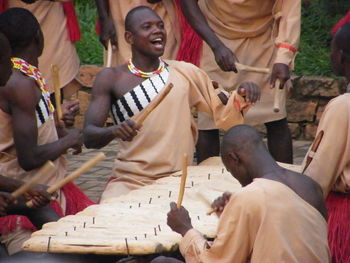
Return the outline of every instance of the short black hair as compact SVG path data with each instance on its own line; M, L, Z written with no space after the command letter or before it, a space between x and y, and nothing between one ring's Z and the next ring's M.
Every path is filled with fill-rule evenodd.
M10 44L7 38L4 34L0 32L0 57L9 57L11 56L11 51ZM7 53L9 53L10 51L10 54Z
M10 43L12 50L19 49L23 48L29 45L37 35L41 29L39 23L33 14L29 11L23 8L10 8L3 12L0 16L0 31L6 36Z
M148 10L152 12L158 16L150 7L146 6L137 6L129 11L126 16L125 21L125 31L133 32L133 19L135 15L138 11L144 10Z

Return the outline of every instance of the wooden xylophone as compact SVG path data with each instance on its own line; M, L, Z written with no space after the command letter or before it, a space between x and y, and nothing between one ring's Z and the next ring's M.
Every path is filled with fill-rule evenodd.
M45 224L41 230L33 233L31 238L24 243L24 250L38 252L94 254L127 255L142 255L177 251L181 236L170 229L167 225L167 213L170 209L169 203L178 199L181 171L166 177L159 179L155 183L133 191L126 195L109 199L102 204L90 206L83 211L73 216L67 216L56 222ZM225 191L235 192L241 188L237 180L233 178L219 161L214 160L215 165L201 165L188 167L188 172L183 201L183 205L189 211L193 226L209 239L215 237L218 218L214 215L208 216L209 204ZM301 167L288 165L281 165L299 172Z

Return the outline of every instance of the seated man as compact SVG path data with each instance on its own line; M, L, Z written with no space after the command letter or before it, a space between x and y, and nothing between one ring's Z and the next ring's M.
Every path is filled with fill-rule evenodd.
M168 224L173 230L183 236L180 245L180 250L187 263L198 262L206 263L225 262L257 262L261 263L284 262L306 263L329 262L329 253L327 241L327 213L320 186L311 179L301 174L280 167L268 152L258 132L254 129L246 125L240 125L230 129L224 136L222 144L222 159L225 166L242 185L242 189L233 194L226 193L220 198L213 202L213 206L220 217L216 238L211 244L201 234L192 227L191 220L187 211L184 207L177 209L176 204L171 202L171 210L168 214ZM158 258L153 262L172 262L166 258Z
M105 69L97 76L92 92L92 101L86 114L84 134L84 143L89 148L101 148L117 137L124 139L118 146L118 155L114 165L114 177L108 184L102 196L102 201L107 198L122 195L181 169L182 157L185 152L189 155L189 162L192 162L194 146L197 138L197 129L191 114L192 107L213 115L218 127L226 129L243 122L242 112L249 104L257 101L260 96L259 88L253 83L243 83L233 95L229 98L226 107L220 100L216 93L208 76L201 70L189 63L174 61L164 61L159 57L163 55L166 42L166 33L163 22L155 12L147 7L141 6L131 10L126 17L125 27L126 27L125 39L131 45L132 57L127 64ZM148 117L144 122L142 128L138 127L130 118L136 115L150 103L152 99L172 82L173 88L167 96ZM116 124L123 123L119 126L103 127L110 109ZM246 100L241 95L246 95Z
M304 164L304 174L310 177L320 184L323 190L323 194L326 201L329 214L328 227L328 236L333 262L350 262L350 234L349 230L350 210L350 123L349 119L350 117L350 23L346 23L336 33L332 43L332 50L331 59L333 70L337 75L346 77L348 85L345 94L339 96L328 103L321 118L317 131L316 138L306 156Z
M49 97L44 80L38 68L38 57L42 54L43 44L43 37L39 24L35 18L29 11L19 8L7 9L0 17L0 31L8 38L12 51L13 72L7 84L0 89L0 174L6 177L28 181L47 160L54 161L55 167L40 183L44 185L51 185L63 179L66 172L66 161L63 155L67 149L81 147L82 137L81 130L66 130L60 124L57 131L54 119L54 110ZM5 244L10 255L14 254L20 251L23 242L28 239L35 228L27 217L16 215L14 216L0 217L1 235L1 243ZM75 185L69 183L59 192L57 201L51 203L52 208L59 216L76 213L92 203Z

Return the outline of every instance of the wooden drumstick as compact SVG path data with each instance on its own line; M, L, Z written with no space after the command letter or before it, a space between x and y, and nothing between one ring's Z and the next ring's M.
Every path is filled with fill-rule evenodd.
M182 172L180 188L178 198L177 204L177 208L180 208L182 204L185 188L186 181L187 175L187 171L188 155L185 153L183 157Z
M171 90L174 84L170 83L165 87L163 91L156 96L152 102L137 115L132 119L139 125L142 125L144 121L147 117L163 100L169 93Z
M54 87L55 95L56 108L57 116L58 120L61 121L62 117L61 97L60 81L59 76L59 69L57 65L51 65L51 69L52 79Z
M275 85L274 90L275 88L274 95L274 102L273 111L277 113L280 111L280 103L284 94L284 87L280 88L280 80L278 79L276 79Z
M107 52L107 56L106 67L111 67L112 63L112 45L110 39L108 42Z
M246 65L236 62L235 64L237 69L241 71L245 71L259 73L269 74L272 71L268 68L264 68L254 67Z
M61 181L49 187L47 191L50 194L52 194L61 188L68 183L75 179L82 174L90 169L105 158L105 154L101 153L99 153L99 154L92 158L92 159L85 163L79 168L74 171L69 175L66 177ZM33 206L33 202L31 200L26 203L27 207L31 207Z
M55 168L54 164L50 161L47 161L44 166L43 166L38 170L36 174L31 180L24 184L12 193L11 192L12 197L16 199L17 198L26 192L39 182L43 177L47 176L47 173L51 171L51 170Z

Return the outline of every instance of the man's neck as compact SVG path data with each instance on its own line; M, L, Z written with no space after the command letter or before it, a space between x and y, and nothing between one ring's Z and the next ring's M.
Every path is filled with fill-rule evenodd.
M12 55L12 57L16 57L20 58L24 60L30 64L34 66L38 67L38 56L34 54L34 52L27 52L14 51Z
M248 169L250 174L251 174L251 178L268 178L274 175L279 175L283 168L280 167L272 157L267 154L258 154L255 156L250 158L249 162L250 164Z
M157 70L157 69L159 66L159 58L157 57L152 58L148 57L142 56L137 55L132 57L132 63L139 69L145 72L151 72Z

